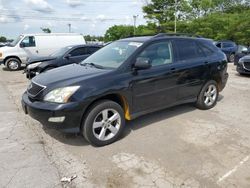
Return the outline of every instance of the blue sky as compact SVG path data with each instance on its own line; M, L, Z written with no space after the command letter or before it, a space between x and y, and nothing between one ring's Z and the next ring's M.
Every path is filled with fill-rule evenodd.
M34 33L41 32L40 27L47 27L51 28L53 32L68 32L68 24L71 23L72 32L94 35L102 35L105 33L106 29L113 25L125 24L128 25L133 25L133 15L138 15L137 24L143 24L147 21L143 18L142 7L147 0L0 0L0 36L6 36L9 38L14 38L23 33Z

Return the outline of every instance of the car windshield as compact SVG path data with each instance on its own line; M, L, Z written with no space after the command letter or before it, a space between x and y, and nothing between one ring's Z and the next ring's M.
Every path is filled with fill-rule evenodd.
M110 44L99 50L95 53L86 59L82 62L81 61L81 65L88 64L94 64L101 67L105 68L109 68L114 69L119 67L135 50L143 44L144 43L139 42L123 41L118 41Z
M66 47L62 48L56 51L49 56L55 57L59 57L65 55L66 52L72 48L73 47Z
M9 46L12 46L13 47L17 45L20 40L25 36L21 35L17 37L14 41L9 44Z

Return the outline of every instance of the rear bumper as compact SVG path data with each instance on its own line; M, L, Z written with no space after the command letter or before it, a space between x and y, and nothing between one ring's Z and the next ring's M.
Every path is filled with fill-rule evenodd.
M52 103L37 101L32 102L29 98L27 94L28 93L24 93L22 97L22 105L24 112L41 123L44 126L48 128L56 129L60 130L64 132L72 133L76 133L80 132L81 123L84 110L80 108L78 104L76 103L60 104Z
M225 87L229 77L229 75L227 72L223 74L221 82L221 85L219 89L221 92Z

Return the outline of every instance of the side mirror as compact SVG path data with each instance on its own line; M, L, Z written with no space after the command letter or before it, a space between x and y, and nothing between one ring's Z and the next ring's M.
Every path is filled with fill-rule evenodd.
M67 54L64 58L69 59L71 58L69 57L73 56L71 54Z
M134 65L134 69L137 70L143 70L151 68L152 64L151 66L150 61L148 58L137 58L135 64Z
M22 41L20 44L20 48L24 48L25 46L25 45Z

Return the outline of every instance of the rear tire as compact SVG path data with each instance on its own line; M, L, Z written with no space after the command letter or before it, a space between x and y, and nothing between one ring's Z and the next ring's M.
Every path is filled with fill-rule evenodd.
M13 71L15 71L20 70L21 66L21 63L19 59L15 58L10 58L6 60L5 64L8 69L8 70Z
M83 123L82 127L83 135L88 142L92 145L100 147L100 146L104 146L112 143L116 141L121 135L125 126L125 121L124 112L121 106L118 104L112 101L108 100L102 100L92 105L92 106L88 111L85 117L86 117L84 122Z
M216 105L219 93L218 90L218 86L216 81L212 80L210 81L208 81L203 87L199 95L196 103L196 107L202 110L207 110L212 108Z

